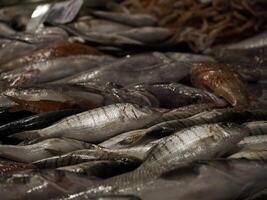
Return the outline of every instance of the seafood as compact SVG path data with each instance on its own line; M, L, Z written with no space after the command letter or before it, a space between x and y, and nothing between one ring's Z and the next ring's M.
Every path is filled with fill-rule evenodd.
M0 145L0 157L9 159L15 161L27 163L29 163L45 158L50 157L54 155L58 155L76 150L80 149L89 148L90 146L91 145L84 142L65 138L64 139L56 138L51 138L53 139L48 139L34 144L22 146L14 145Z
M211 124L207 125L198 126L178 132L173 135L168 137L156 146L151 152L144 163L137 169L131 172L110 178L97 184L85 191L74 194L62 199L79 199L92 196L96 194L110 193L114 194L131 192L142 189L144 185L156 179L157 175L163 174L165 170L175 166L182 166L186 162L217 157L221 155L226 151L234 147L234 145L240 141L246 134L238 126L231 124L225 125Z
M0 126L0 136L1 138L6 137L15 133L23 131L37 129L44 128L61 119L70 115L76 114L80 112L82 112L82 110L78 109L69 109L67 110L63 110L52 112L50 112L39 114L24 118L14 121L8 123Z
M114 60L113 58L107 56L85 55L78 55L74 56L70 56L61 58L57 58L45 61L39 63L35 63L27 65L21 68L15 69L1 74L0 79L8 82L11 86L35 84L49 82L62 78L78 73L87 69L93 68L104 64L110 62ZM66 66L68 66L67 71Z
M234 107L244 107L251 106L253 99L252 95L249 94L246 83L243 81L238 73L227 66L222 64L215 64L201 63L199 64L195 64L192 69L191 78L194 85L198 87L205 88L209 90L214 92L215 94L224 98Z
M90 142L100 142L118 134L135 129L141 128L160 117L161 113L148 107L142 107L135 105L126 103L124 104L114 104L107 106L83 112L66 118L58 122L53 125L46 128L34 131L24 132L16 134L16 138L26 138L30 139L37 138L47 138L62 137L75 139Z
M256 135L263 135L267 133L267 122L265 121L256 121L252 122L248 122L243 124L243 126L244 126L249 130L250 134L251 135L255 136Z
M10 161L2 159L0 161L0 173L13 172L22 171L30 169L35 169L36 167L32 165L28 164L21 163L17 162Z

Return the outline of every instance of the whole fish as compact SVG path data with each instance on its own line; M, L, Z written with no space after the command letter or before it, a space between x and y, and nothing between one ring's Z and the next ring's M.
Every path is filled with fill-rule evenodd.
M113 12L97 11L92 11L90 14L99 18L105 19L111 21L117 22L123 24L136 27L153 26L157 24L157 19L151 15L143 14L135 14L117 13Z
M226 99L232 106L239 107L247 107L253 104L253 97L249 94L246 83L242 80L239 74L234 70L225 65L221 64L201 63L199 64L195 64L192 69L191 78L194 85L201 88L205 88L209 90L214 92L218 96L220 96Z
M35 166L42 169L57 168L71 165L75 165L81 163L102 160L106 160L123 162L134 163L135 165L139 165L140 164L142 159L138 158L141 156L137 156L138 152L142 148L130 149L122 149L114 150L116 149L103 148L99 146L95 145L91 145L91 147L87 149L79 150L74 151L72 152L57 156L55 156L39 160L36 161L32 163Z
M112 62L114 59L111 57L106 56L88 55L78 55L74 56L70 56L61 58L57 58L42 62L30 64L25 66L21 68L15 69L8 72L3 73L0 75L0 79L9 82L10 86L23 85L35 84L49 82L62 78L75 74L88 69L100 66L106 63Z
M0 157L19 162L29 163L45 158L50 157L54 155L58 155L76 150L85 148L90 147L90 144L83 142L75 140L64 138L65 139L55 138L51 138L53 139L48 139L34 144L22 146L16 145L0 145Z
M192 104L207 103L212 103L224 106L228 104L224 101L225 100L219 98L215 95L204 90L191 87L182 84L176 83L173 83L169 84L165 84L143 85L137 85L133 87L138 90L142 90L144 89L151 93L159 100L160 104L161 107L166 108L175 108L184 106Z
M123 86L133 84L143 83L148 84L167 82L175 82L180 80L186 77L189 73L191 64L190 63L180 62L173 61L166 57L163 59L157 59L160 61L156 64L154 60L150 65L147 60L147 65L143 64L139 65L136 64L139 63L144 59L151 59L155 57L155 53L153 56L145 54L146 55L133 56L129 58L124 58L117 61L109 65L104 66L99 68L92 69L87 71L59 81L60 82L70 83L89 82L96 81L94 82L103 83L112 82ZM155 64L152 64L154 62Z
M205 124L207 125L196 126L176 133L163 140L151 151L146 160L140 167L133 171L126 174L119 175L98 183L84 191L73 194L61 199L82 199L87 198L96 194L105 194L107 193L116 194L137 193L144 189L147 184L152 183L165 171L168 170L183 166L188 162L199 160L215 158L220 156L233 147L246 135L241 128L233 124Z
M27 65L34 62L35 63L44 61L60 57L64 57L82 54L101 54L94 48L89 46L76 43L62 42L64 43L56 44L53 46L45 48L43 48L32 53L32 54L20 57L13 60L0 66L0 70L3 71L7 71Z
M92 176L102 178L109 178L120 174L125 173L134 169L137 167L135 164L127 162L119 161L102 160L100 161L94 161L86 162L74 165L73 165L57 168L57 170L61 170L75 173L82 174L88 176Z
M69 138L76 139L89 142L101 142L107 139L124 132L144 127L148 124L157 119L161 116L161 113L151 108L147 107L142 107L135 105L126 103L124 104L114 104L107 106L98 108L77 114L66 118L58 122L53 125L46 128L34 131L24 132L17 134L16 137L29 138L43 138L64 137Z
M10 88L3 92L4 95L16 103L18 108L19 107L22 109L37 113L53 111L62 110L60 109L77 108L92 109L104 105L104 97L101 95L94 92L86 91L81 88L62 85L48 85L46 86L34 86L26 87Z
M62 110L53 112L49 112L35 115L17 120L8 123L0 126L0 138L6 137L21 131L31 130L43 128L49 126L59 120L70 115L76 114L80 112L82 112L82 110L78 109L68 109L66 110Z

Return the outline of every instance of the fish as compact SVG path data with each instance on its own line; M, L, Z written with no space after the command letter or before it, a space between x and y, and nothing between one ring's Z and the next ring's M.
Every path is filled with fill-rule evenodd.
M60 43L67 40L67 34L64 30L57 28L46 28L38 32L34 35L18 35L16 34L13 39L10 35L9 38L5 38L5 43L1 45L0 52L1 61L0 64L3 64L12 61L12 60L22 56L28 55L35 51L44 47L47 47L56 43Z
M26 138L30 139L39 138L46 138L63 137L75 139L93 143L101 142L114 136L124 132L144 127L144 126L157 119L161 116L161 112L159 112L154 109L147 107L142 107L132 104L127 103L123 104L114 104L107 106L102 107L87 111L68 117L46 128L38 130L26 132L23 132L16 134L15 138Z
M61 119L70 115L76 114L83 111L84 110L78 109L65 109L67 110L63 110L52 112L43 113L24 118L10 122L6 124L0 126L0 138L6 137L21 131L32 130L37 129L44 128L53 124Z
M77 55L75 56L70 56L61 58L57 58L42 62L30 64L25 66L21 68L15 69L1 74L0 79L8 82L10 86L22 86L49 82L54 81L58 79L63 78L88 69L103 65L105 63L112 62L114 59L108 56L84 55ZM66 65L69 66L66 71Z
M16 102L18 108L31 111L31 112L38 113L55 111L64 109L77 108L90 109L98 107L104 105L104 98L101 94L97 94L97 93L84 90L81 88L72 86L60 85L48 85L44 86L37 86L23 87L9 88L2 93L11 100Z
M90 177L85 177L79 176L75 174L57 170L41 171L37 169L33 170L21 171L10 173L6 173L1 176L0 182L1 198L6 199L14 200L19 198L22 199L49 199L57 197L77 191L83 190L94 182L97 181L96 178ZM18 190L11 192L15 186Z
M0 162L0 171L1 175L3 173L7 173L21 171L32 169L36 169L36 167L34 165L22 163L10 161L8 160L1 159Z
M149 154L144 162L136 170L101 181L93 186L84 191L76 193L58 199L66 199L64 200L82 199L99 194L122 194L135 193L139 194L145 188L145 186L153 183L158 177L174 168L178 169L185 165L185 162L190 163L194 161L216 158L224 154L228 150L234 147L246 134L242 130L242 128L236 125L227 123L229 124L208 124L197 126L177 132L159 143Z
M71 139L65 138L52 138L45 140L29 145L20 146L16 145L0 145L0 157L8 159L14 161L26 163L30 163L44 158L50 157L54 155L58 155L76 150L85 148L90 147L90 144L83 142Z
M245 126L249 131L251 136L262 135L263 135L267 133L267 122L265 121L255 121L251 122L248 122L243 124L243 126Z
M249 145L253 146L255 144L267 144L267 135L255 135L257 136L252 136L246 137L241 141L237 144L240 146L251 146Z
M189 73L191 64L183 62L179 62L173 61L167 58L157 58L157 60L151 62L150 59L153 59L153 57L159 57L154 54L150 55L144 54L146 55L133 56L129 58L123 58L109 65L103 66L99 68L92 69L84 72L65 79L59 80L58 82L68 83L73 84L81 82L97 82L103 84L110 82L123 86L128 85L141 83L148 84L167 82L176 82L186 77ZM139 63L144 59L149 59L146 62L139 65L136 64Z
M17 120L27 117L32 116L33 114L33 113L26 111L20 110L22 111L13 111L9 108L0 108L0 126L11 122Z
M138 28L122 31L118 32L117 34L124 37L129 38L134 40L139 41L146 44L154 44L158 42L165 43L171 38L172 34L168 29L159 27L141 27L143 28Z
M176 83L171 83L169 84L165 84L143 85L137 85L133 86L135 89L140 90L144 90L144 89L151 93L158 99L160 103L160 107L165 108L171 109L193 104L210 103L218 104L219 105L226 106L227 104L224 100L219 98L215 95L207 91L200 89L187 86L182 84Z
M154 26L156 25L158 20L153 16L152 15L142 14L135 14L119 13L113 12L97 11L93 11L89 13L98 18L106 19L107 20L116 22L130 26L137 27Z
M258 149L251 149L253 150L247 149L249 150L242 150L236 153L235 153L228 157L228 159L240 159L253 160L257 160L266 161L267 159L267 150L265 149L256 150Z
M234 70L225 65L221 64L199 63L194 65L192 69L191 76L192 83L197 87L208 89L218 96L222 97L229 102L232 106L237 107L245 108L251 106L256 101L252 95L248 91L246 82L242 80L239 74Z
M73 165L57 168L57 170L61 170L75 173L82 174L88 176L99 177L103 179L109 178L120 174L125 173L134 169L137 167L135 164L127 162L120 161L100 160L101 161L96 161L84 162L79 164Z
M122 162L131 163L137 165L141 164L143 156L143 154L141 159L140 156L137 156L138 152L141 148L131 149L117 149L119 150L114 149L104 148L100 146L91 144L91 147L90 147L86 149L78 150L68 153L57 156L53 156L48 158L38 160L33 162L32 164L40 169L51 169L74 165L86 162L105 160Z
M64 57L82 54L82 55L87 54L94 55L98 55L102 54L99 51L92 47L85 45L77 43L61 42L63 43L56 44L53 46L41 49L33 52L32 54L23 56L15 59L0 66L0 70L3 72L4 71L8 71L13 70L17 68L22 67L29 64L34 62L35 63L49 60L55 58Z

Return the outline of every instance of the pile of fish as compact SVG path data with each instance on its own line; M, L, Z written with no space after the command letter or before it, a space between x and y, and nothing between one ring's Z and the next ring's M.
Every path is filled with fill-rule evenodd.
M241 39L235 35L235 43L216 44L213 40L207 45L197 46L198 54L192 53L195 49L189 41L186 47L172 39L182 37L183 32L173 31L158 19L159 15L153 15L159 2L132 1L100 0L33 1L5 0L0 2L0 182L0 195L3 200L31 199L76 200L151 200L226 200L230 199L251 200L267 199L267 193L267 32L263 30L258 34ZM211 7L221 5L216 1L194 1L195 8L206 12ZM244 12L245 3L239 4L234 0L231 8ZM184 13L184 8L177 1L175 5L178 13ZM256 14L249 6L245 8L258 17L263 16L264 12ZM243 38L247 27L238 29ZM234 17L242 21L246 20L237 13ZM257 7L263 2L255 1L253 5ZM191 5L192 1L182 0L187 5ZM146 11L153 4L152 12ZM176 13L170 21L179 16ZM250 26L261 23L257 21ZM141 10L140 4L146 8Z

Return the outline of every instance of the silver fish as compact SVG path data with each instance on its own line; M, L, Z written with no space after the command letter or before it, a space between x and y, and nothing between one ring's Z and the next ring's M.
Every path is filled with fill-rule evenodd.
M80 55L78 56L72 56L60 58L53 59L51 60L38 63L31 64L20 68L9 71L0 75L0 79L9 82L10 86L20 85L35 84L53 81L68 76L78 73L87 69L93 68L113 61L114 59L111 57L106 56L84 55Z
M239 159L256 160L260 160L267 161L267 149L258 149L260 150L254 149L249 149L245 150L242 150L236 153L235 153L228 157L230 159Z
M183 166L185 162L190 162L198 160L215 158L220 156L233 147L247 134L242 131L242 128L232 124L208 124L194 127L178 132L162 141L151 151L146 160L139 168L131 172L110 178L97 184L85 191L70 195L66 198L60 198L63 199L80 199L92 196L96 194L106 194L110 193L114 194L123 193L121 194L131 193L134 191L139 191L144 190L145 186L157 179L158 176L168 169L175 168Z
M0 145L0 157L6 158L15 161L28 163L45 158L50 157L56 154L58 155L80 149L88 148L87 147L91 145L80 141L64 138L65 139L53 138L49 139L30 145L21 146L17 145Z
M142 14L132 14L118 13L112 12L96 11L92 11L91 14L96 17L112 21L127 25L136 27L153 26L157 24L157 19L154 17L150 15Z
M91 110L75 115L66 118L58 122L53 125L46 128L35 131L29 132L23 132L15 135L16 137L29 138L41 138L64 137L69 138L76 139L89 142L101 142L107 139L124 132L144 127L148 124L157 119L161 116L161 113L155 110L148 107L142 107L135 105L126 103L124 104L114 104L107 106L98 108Z

